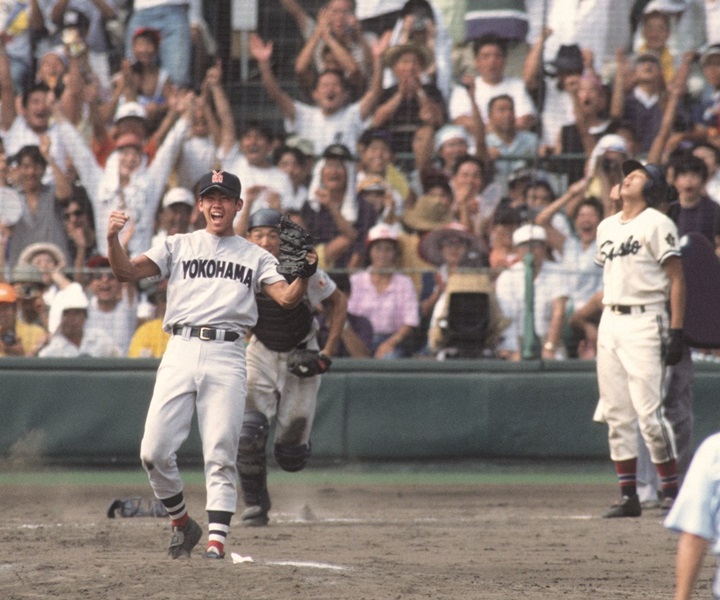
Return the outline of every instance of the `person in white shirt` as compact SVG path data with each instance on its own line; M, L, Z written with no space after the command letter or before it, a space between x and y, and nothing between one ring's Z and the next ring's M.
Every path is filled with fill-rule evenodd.
M97 235L98 252L103 256L107 254L106 234L108 217L111 211L121 208L130 214L133 225L123 236L132 256L139 254L151 244L156 212L165 189L166 183L189 125L194 93L190 91L184 94L180 106L182 114L166 137L149 166L143 147L144 141L134 133L126 133L117 139L115 152L110 156L104 169L99 165L92 152L76 128L66 121L60 123L64 143L75 168L92 204Z
M202 175L217 166L217 156L219 148L231 146L235 142L236 130L231 107L222 85L222 69L220 60L207 69L200 96L196 100L192 113L190 129L182 144L175 168L178 186L192 190Z
M97 330L110 333L120 349L122 357L126 355L133 335L137 326L137 318L136 301L134 290L125 284L121 284L110 270L110 264L108 258L101 256L94 256L87 264L90 274L90 283L86 289L92 294L88 307L87 330Z
M253 212L262 208L272 208L281 212L300 209L302 203L296 205L293 192L293 187L289 176L270 161L272 134L267 128L256 122L249 122L240 136L239 143L234 143L222 160L222 166L225 171L236 173L243 183L245 199L247 205L246 210Z
M165 241L169 236L181 233L188 233L191 229L191 217L196 204L194 194L189 190L182 187L175 187L168 190L163 197L162 206L162 210L159 217L160 223L160 227L157 233L153 236L152 247Z
M357 103L349 104L349 89L342 73L338 71L326 71L319 74L312 94L315 105L310 105L294 100L281 89L274 75L270 64L273 48L272 42L265 43L259 36L253 34L250 38L250 50L252 55L258 62L263 83L269 98L277 104L285 119L285 128L288 133L294 133L313 142L315 155L321 155L325 148L331 144L340 143L349 148L355 148L359 137L368 124L368 119L381 94L381 73L380 58L387 44L388 35L373 47L373 76L368 90Z
M507 54L506 44L494 35L486 35L473 42L476 68L479 74L474 81L476 103L484 122L488 122L489 102L494 97L505 94L509 95L514 100L517 128L523 130L529 130L535 125L537 112L521 78L505 77L504 73ZM475 130L471 103L464 85L456 85L452 92L449 103L449 118L455 123L463 126L472 134Z
M542 342L542 358L551 360L558 357L567 296L562 275L554 264L546 260L547 252L546 234L544 228L537 225L526 224L516 229L512 237L513 245L517 250L519 260L500 274L496 283L496 294L502 313L511 321L496 349L499 356L515 361L520 360L522 353L525 315L526 281L524 258L528 253L532 253L532 261L534 293L533 319L535 332Z
M104 357L117 357L122 355L119 348L105 331L87 328L88 307L89 303L79 283L74 283L58 293L55 300L58 304L58 308L61 315L59 324L47 345L39 351L38 357L50 357L73 358L81 356Z

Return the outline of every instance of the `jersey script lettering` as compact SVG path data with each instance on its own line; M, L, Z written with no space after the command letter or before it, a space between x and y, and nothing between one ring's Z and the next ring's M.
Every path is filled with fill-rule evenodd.
M210 259L194 259L190 260L182 261L183 279L206 278L224 278L239 281L244 284L250 289L252 285L253 270L242 265L237 264L231 261L226 261Z

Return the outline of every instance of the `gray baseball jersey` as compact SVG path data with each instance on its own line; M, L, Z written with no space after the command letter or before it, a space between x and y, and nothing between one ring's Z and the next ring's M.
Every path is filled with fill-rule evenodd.
M159 266L162 276L168 279L168 308L164 318L163 327L168 331L174 324L204 325L243 333L254 325L257 319L257 307L254 295L261 291L262 284L271 284L285 279L276 271L277 260L267 251L239 236L219 237L202 230L187 234L180 234L169 237L163 243L148 250L145 255Z

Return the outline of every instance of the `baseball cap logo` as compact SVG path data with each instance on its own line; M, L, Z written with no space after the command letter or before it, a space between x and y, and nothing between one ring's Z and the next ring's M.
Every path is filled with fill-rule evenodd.
M214 171L213 169L212 173L212 177L211 179L212 183L222 183L223 181L223 172L221 171Z

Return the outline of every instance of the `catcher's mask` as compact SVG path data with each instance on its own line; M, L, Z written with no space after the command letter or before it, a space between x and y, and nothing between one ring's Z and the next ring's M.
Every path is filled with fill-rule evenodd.
M649 178L643 188L643 195L649 207L656 207L664 202L672 200L674 188L667 183L663 170L659 166L652 164L644 165L637 161L633 160L628 160L622 163L622 172L624 176L636 170L643 170Z
M277 227L281 218L281 213L273 209L267 208L255 211L249 218L247 229L249 231L257 227Z

